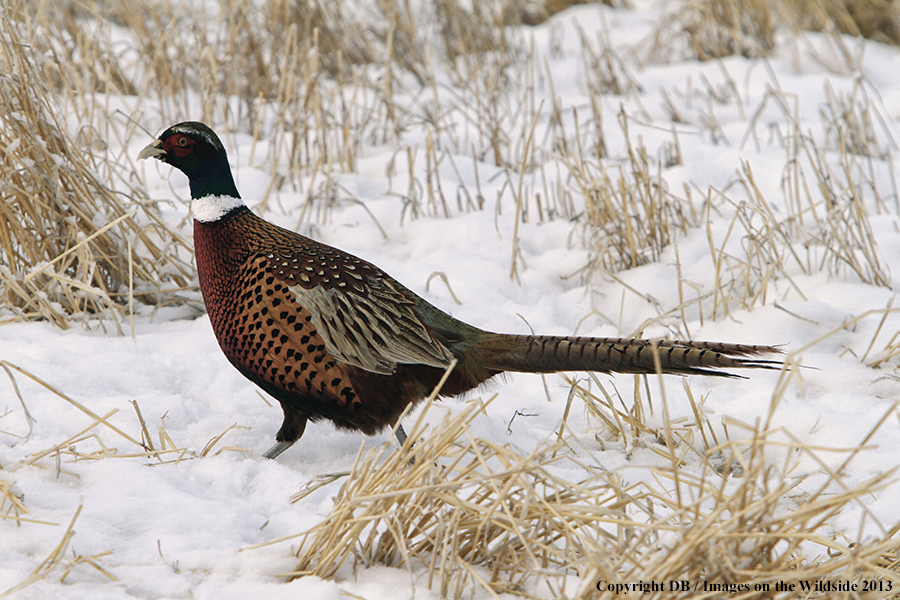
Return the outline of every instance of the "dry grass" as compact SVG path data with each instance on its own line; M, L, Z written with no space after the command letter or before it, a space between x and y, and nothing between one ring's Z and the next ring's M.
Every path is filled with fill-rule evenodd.
M152 206L144 203L147 197L134 190L130 197L121 195L98 177L96 165L59 119L57 103L41 74L44 64L32 51L28 38L22 38L18 22L5 18L0 25L0 63L11 75L0 79L0 230L0 320L44 318L63 328L68 326L70 318L90 314L111 317L118 329L119 317L127 313L132 296L148 304L167 301L191 284L192 274L187 243L164 223Z
M746 163L726 190L666 190L661 173L682 161L677 129L660 148L648 148L628 132L635 123L648 124L640 100L641 84L605 34L580 39L590 105L571 108L553 93L553 71L521 33L502 24L538 22L559 8L558 3L437 1L430 3L271 0L221 3L212 17L170 0L78 3L14 0L3 7L0 29L0 142L0 320L46 319L61 327L99 315L119 326L134 300L149 304L182 302L193 281L189 244L178 228L164 222L142 188L125 148L137 122L164 125L188 115L272 142L254 144L250 159L270 174L263 205L285 188L306 194L298 225L327 221L334 205L354 200L335 175L355 171L363 147L397 144L389 175L408 174L408 185L398 193L403 218L446 218L459 211L516 209L510 275L521 269L519 224L564 219L573 221L574 236L591 254L583 273L611 273L653 261L688 228L706 220L723 202L738 206L725 239L709 234L713 290L670 311L674 314L696 301L701 320L766 303L786 289L804 295L790 273L826 273L886 287L890 283L871 233L870 214L895 210L871 175L894 148L882 109L867 94L864 80L849 94L831 93L822 113L827 138L818 141L801 132L792 99L776 88L750 116L744 143L753 142L766 105L782 111L777 133L786 153L783 191L788 214L775 211ZM594 380L593 388L572 382L570 403L580 399L598 427L587 441L563 432L529 452L473 438L467 425L484 408L476 401L432 431L417 422L405 453L383 450L359 457L328 518L305 535L295 575L349 578L355 569L377 564L402 567L445 597L462 598L477 593L569 598L602 596L596 582L679 581L768 585L768 591L733 597L797 597L774 592L774 583L841 579L896 581L897 526L886 527L882 539L850 542L828 528L829 518L850 507L867 514L860 498L888 483L893 471L849 489L843 477L857 451L819 487L800 495L790 467L766 459L786 445L814 461L823 450L803 446L781 431L731 424L728 436L705 421L688 388L695 419L648 426L649 393L627 403ZM694 0L657 33L656 57L675 49L704 60L732 55L763 56L772 50L778 17L808 28L844 31L897 42L894 3L817 2L800 14L795 4ZM243 448L222 445L231 428L193 452L171 438L163 423L149 428L136 404L130 429L111 423L114 412L100 416L14 364L0 363L11 379L28 376L88 417L81 429L21 463L62 469L69 460L139 459L161 465ZM501 168L508 184L492 199L480 188L448 187L439 174L455 156ZM645 447L664 460L648 481L632 484L601 468L600 448L623 443L628 456ZM746 110L736 89L704 82L708 108L695 126L718 143L729 143L715 113L719 106ZM626 149L611 157L599 97L612 94L634 101L635 111L618 115ZM55 570L87 565L104 572L97 556L62 561L72 527L23 587ZM31 527L24 504L7 482L0 480L0 520ZM896 334L877 350L875 337L862 360L875 368L900 353ZM413 127L423 132L424 148L399 147L398 140ZM633 597L717 597L667 589ZM673 123L684 122L685 114L670 97L666 108ZM552 91L544 104L534 94L539 82ZM129 96L128 114L112 99ZM135 43L123 50L122 35Z
M673 5L672 11L664 16L656 32L654 42L648 56L650 60L666 62L673 56L689 56L703 61L738 55L750 58L768 55L775 47L775 30L780 25L785 25L796 31L805 30L847 34L895 45L900 44L900 6L890 0L690 0L682 4Z
M769 0L691 0L664 18L656 34L656 38L649 57L654 60L665 60L675 48L678 55L686 54L702 61L737 55L741 55L749 58L767 55L774 47L775 24L773 17L773 2Z
M88 418L83 427L65 439L42 450L31 453L18 463L0 465L0 473L13 473L23 467L52 469L58 477L62 475L78 476L65 468L67 464L85 460L124 459L149 460L149 466L174 465L187 460L193 460L228 452L251 453L248 449L220 444L229 432L240 427L235 424L208 441L202 449L191 449L175 444L167 430L164 416L157 429L158 442L152 439L137 402L133 403L137 420L126 425L116 425L110 421L118 412L117 408L101 416L36 375L9 362L0 360L0 367L9 378L14 392L30 425L32 421L26 401L20 391L16 377L24 377L44 388L63 403L74 408ZM110 581L119 581L118 577L103 566L102 559L112 554L110 550L91 555L82 555L70 549L70 544L76 533L74 526L83 507L79 506L62 536L60 541L23 581L4 591L0 590L0 598L6 598L56 573L61 583L76 569L91 567ZM17 526L59 526L59 524L28 517L23 494L5 479L0 478L0 523L15 522ZM134 427L139 432L132 435L127 431Z
M578 145L576 153L564 155L564 160L571 174L572 186L584 200L584 214L579 221L581 242L592 251L588 270L599 269L608 272L615 272L658 261L664 249L675 241L678 232L685 233L700 222L692 204L674 196L666 189L662 176L663 164L650 158L648 151L643 145L634 146L628 129L630 117L623 110L618 116L627 144L627 160L611 168L606 167L603 161L585 155L582 147ZM674 164L681 160L675 156Z
M714 307L705 313L714 319L728 314L732 303L744 309L765 304L774 295L783 295L789 291L806 300L803 290L791 277L791 272L807 275L826 272L833 276L885 287L890 287L891 277L879 253L870 221L870 214L897 213L896 203L887 202L889 197L896 197L896 190L879 187L875 173L888 168L890 152L896 144L883 124L883 108L870 101L864 90L865 83L858 82L852 97L841 98L830 92L830 103L821 111L827 137L824 148L809 134L800 131L795 98L776 90L771 91L752 113L743 143L756 139L757 122L768 107L774 106L784 120L779 126L779 142L787 156L781 187L786 213L776 211L761 189L748 162L743 164L730 190L709 190L705 210L712 211L720 200L733 205L734 216L725 238L715 239L709 232L712 263L715 270ZM739 252L735 249L733 241L742 241Z
M785 13L789 23L798 28L815 31L835 31L846 34L865 37L877 41L895 45L900 44L900 8L897 3L889 0L823 0L815 2L806 2L799 0L783 0L780 6Z
M801 494L789 472L799 453L822 463L816 450L787 438L794 451L783 465L774 466L766 458L784 432L746 428L739 437L707 445L706 434L684 435L691 427L669 423L655 432L634 419L634 413L610 412L604 402L583 389L593 412L604 413L597 439L632 438L636 447L649 447L667 461L653 470L655 482L629 483L600 466L604 459L582 441L567 435L542 442L529 452L472 437L467 425L486 407L476 400L432 430L423 429L420 420L403 451L375 450L360 456L338 494L331 514L301 538L297 569L285 577L310 575L339 579L351 578L355 570L381 564L408 570L412 579L447 598L467 598L481 590L492 596L505 593L529 597L580 598L613 597L611 585L648 582L646 591L636 590L633 597L664 598L719 597L704 590L744 585L740 598L797 597L776 591L776 586L840 579L859 583L873 578L898 584L895 526L881 539L861 546L836 535L827 524L830 518L890 482L895 473L884 473L852 488L843 484L845 470L860 449L849 449L842 469L829 472L827 483ZM691 589L669 589L669 581L688 581ZM662 582L663 589L650 589L653 582Z
M628 133L631 122L646 124L646 114L621 112L618 120L628 145L624 156L609 157L599 96L619 94L640 102L641 85L602 31L596 40L580 32L585 84L591 93L590 107L568 108L553 92L553 71L518 30L497 25L524 22L535 4L521 0L467 4L450 0L415 6L395 0L368 4L266 0L254 11L241 2L220 5L214 21L169 1L75 4L63 11L47 0L29 4L21 0L9 4L3 26L2 61L17 76L4 79L1 143L10 149L0 158L4 219L0 220L0 256L9 268L0 273L0 292L8 319L45 318L64 328L72 316L113 315L116 328L135 300L148 304L182 302L194 279L188 242L159 216L134 177L132 157L109 152L111 138L123 147L135 128L109 125L124 116L109 108L110 98L125 95L136 98L127 118L168 123L186 116L229 125L271 143L252 147L250 160L269 171L269 185L259 199L264 209L285 187L307 195L298 224L327 221L334 206L355 200L336 180L337 174L355 170L362 147L392 142L411 127L424 128L424 156L401 146L390 169L408 174L408 187L398 192L405 218L450 217L454 203L462 211L491 207L481 189L446 188L439 173L456 152L503 168L510 183L496 197L496 211L512 198L517 216L511 251L511 277L521 268L519 223L576 218L576 239L591 252L584 274L619 271L653 261L703 214L692 198L710 198L707 190L686 190L683 198L661 184L662 171L682 161L677 130L659 149L647 148ZM823 256L806 260L805 271L849 269L864 281L887 285L866 223L866 205L853 202L857 190L834 189L864 172L854 157L883 158L893 144L862 82L851 96L834 95L824 112L829 148L850 156L838 178L814 144L793 130L787 138L794 156L806 154L811 166L802 174L795 165L788 178L812 177L830 198L828 211L816 211L806 182L785 188L796 208L788 223L816 220L814 229L778 242L827 248ZM771 49L775 24L769 2L741 3L693 1L659 32L657 48L670 54L670 31L686 34L692 54L703 59L737 53L757 56ZM717 281L720 291L747 306L766 298L766 283L780 266L761 267L759 261L796 252L785 248L752 248L748 257L733 257L746 272ZM743 103L736 90L714 89L707 80L709 107L698 124L717 141L728 142L714 114L716 104ZM84 125L73 133L59 120L60 106ZM551 90L551 103L538 102L534 90L542 79ZM686 118L669 97L667 107L674 122ZM735 270L714 255L717 273ZM766 214L764 198L748 211ZM756 197L751 175L740 181ZM131 48L114 42L127 34ZM745 289L727 290L735 280ZM751 239L759 238L747 219ZM854 15L872 12L850 7Z
M649 388L638 376L631 407L599 381L571 381L570 405L581 402L597 427L574 436L564 421L558 433L527 451L473 437L469 427L490 405L474 399L460 411L432 426L427 423L438 406L429 404L412 426L407 444L399 452L389 443L358 456L350 472L319 480L317 487L348 476L335 498L335 508L318 526L300 535L297 568L283 577L314 576L337 580L352 579L356 570L380 564L408 571L412 580L446 598L468 598L475 594L562 598L613 597L613 586L649 582L627 597L668 598L719 597L703 590L737 589L737 598L796 598L774 587L833 581L900 583L897 533L900 524L884 524L882 537L861 543L846 532L834 531L828 523L841 511L860 510L871 520L864 501L896 478L893 469L851 486L845 482L857 456L867 450L870 440L897 412L892 406L859 443L848 449L813 448L767 425L795 372L785 370L773 393L770 416L755 427L731 421L723 429L710 424L685 381L685 393L694 407L694 420L670 420L663 398L663 419L651 427L646 418L653 411ZM19 366L2 364L13 379L25 375L89 417L89 425L63 441L3 469L10 473L23 466L50 467L63 474L67 463L84 460L139 459L159 466L208 455L229 431L213 438L200 453L190 453L173 443L162 422L157 442L152 440L138 405L128 428L141 432L133 435L109 423L114 412L101 417ZM102 564L109 551L87 556L69 552L78 510L59 542L26 579L3 593L8 596L54 574L62 581L74 570L90 567L115 582L117 575ZM20 495L0 481L0 514L26 528L55 524L29 519ZM650 476L634 482L604 468L607 446L623 446L629 461ZM819 484L791 475L801 459L819 463ZM820 457L835 452L845 457L835 469ZM108 443L110 433L135 452L117 450ZM672 589L668 583L687 581L689 589ZM866 598L894 597L876 590ZM813 594L807 597L844 597L831 594Z
M60 577L60 582L64 582L67 576L76 568L81 565L88 565L103 575L109 580L114 582L120 580L100 564L102 558L112 554L112 550L89 556L80 555L73 551L71 559L67 560L66 556L70 543L76 532L73 528L83 507L79 506L63 534L60 542L34 570L27 578L18 584L0 593L0 598L10 597L31 585L46 578L54 571L62 568L62 573Z
M81 429L64 440L43 450L31 453L22 462L2 467L11 472L24 465L37 465L47 458L53 458L56 470L60 469L64 461L96 460L108 458L149 458L154 460L154 464L167 464L229 452L249 453L249 449L231 446L221 446L217 448L230 431L243 428L237 425L233 425L208 441L202 449L192 450L175 443L166 429L165 417L162 418L157 429L157 441L152 438L137 401L132 402L140 434L132 435L126 431L132 426L116 425L110 419L120 411L115 409L101 416L36 375L8 361L0 360L0 367L8 377L30 427L33 420L17 382L17 377L24 377L44 388L51 394L89 418L89 422ZM110 432L128 449L123 450L109 444L99 430ZM30 431L24 438L30 437Z
M16 521L17 525L21 526L22 522L27 522L42 523L38 521L21 516L28 513L24 503L24 495L6 480L0 480L0 519Z

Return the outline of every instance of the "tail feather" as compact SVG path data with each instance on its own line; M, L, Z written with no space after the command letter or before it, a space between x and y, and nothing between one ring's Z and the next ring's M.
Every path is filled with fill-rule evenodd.
M731 369L759 368L764 369L780 369L783 362L766 357L783 353L778 347L724 343L616 338L606 338L499 335L483 343L480 354L486 368L493 370L544 373L563 371L587 371L652 374L657 372L732 377L742 377L727 371Z

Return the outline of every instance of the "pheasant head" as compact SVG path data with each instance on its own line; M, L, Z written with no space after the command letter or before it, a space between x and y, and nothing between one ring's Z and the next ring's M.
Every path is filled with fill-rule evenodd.
M218 137L208 126L198 122L182 122L167 129L153 142L141 151L137 158L143 159L152 157L169 164L183 172L189 179L192 201L192 211L196 219L205 222L216 221L232 209L243 204L234 182L225 149Z

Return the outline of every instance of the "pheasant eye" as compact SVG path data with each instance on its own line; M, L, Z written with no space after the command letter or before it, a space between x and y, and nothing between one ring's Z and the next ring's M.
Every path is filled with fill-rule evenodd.
M186 158L193 150L197 144L191 137L181 134L177 134L169 137L163 144L163 148L171 153L178 158Z

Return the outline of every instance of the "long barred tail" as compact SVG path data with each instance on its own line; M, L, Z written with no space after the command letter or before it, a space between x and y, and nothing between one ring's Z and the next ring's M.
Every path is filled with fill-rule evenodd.
M495 370L540 373L564 371L587 371L652 374L657 372L657 361L654 355L658 356L659 370L664 373L697 374L711 376L742 377L727 371L731 369L759 368L764 369L781 369L783 362L765 358L783 353L778 347L705 342L615 338L607 338L500 335L488 343L481 354L486 368Z

